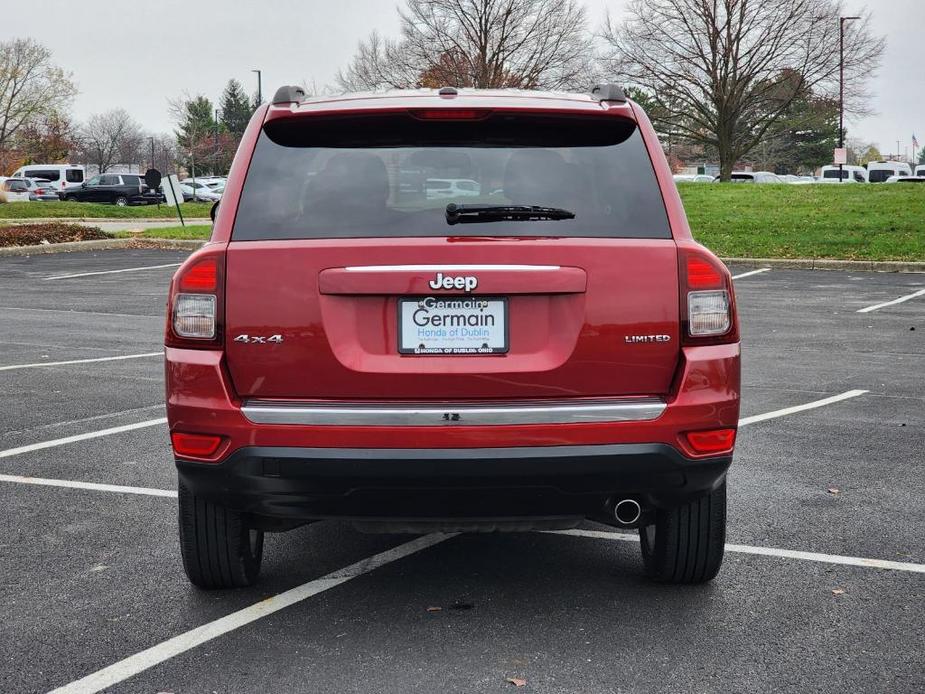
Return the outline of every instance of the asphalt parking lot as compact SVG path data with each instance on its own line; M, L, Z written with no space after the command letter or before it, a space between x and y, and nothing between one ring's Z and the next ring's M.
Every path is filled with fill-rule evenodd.
M638 547L631 536L589 523L579 532L414 537L362 535L343 524L324 522L267 538L262 580L255 589L201 593L183 575L177 546L175 480L165 427L160 349L167 281L184 252L125 250L0 259L0 605L0 692L241 692L736 692L925 692L925 294L925 275L741 269L736 283L743 334L743 421L730 480L729 547L723 569L712 584L695 587L658 586L643 579Z

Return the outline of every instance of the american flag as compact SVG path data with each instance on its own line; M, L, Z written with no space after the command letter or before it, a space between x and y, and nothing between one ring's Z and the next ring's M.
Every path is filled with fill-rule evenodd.
M914 133L913 132L912 139L912 145L913 149L917 149L919 148L919 144L917 139Z

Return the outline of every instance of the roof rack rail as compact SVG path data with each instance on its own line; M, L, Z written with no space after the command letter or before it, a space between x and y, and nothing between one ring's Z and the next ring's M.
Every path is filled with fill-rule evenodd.
M288 85L279 88L275 94L272 103L274 105L279 105L289 103L299 103L306 95L304 89L298 86Z
M592 97L599 101L605 101L626 102L627 98L622 88L618 85L611 83L597 84L592 88L591 93Z

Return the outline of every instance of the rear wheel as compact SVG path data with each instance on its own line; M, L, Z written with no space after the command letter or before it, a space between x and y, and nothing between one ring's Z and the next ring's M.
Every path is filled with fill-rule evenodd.
M724 552L726 521L726 481L717 489L706 495L674 509L656 511L654 522L640 528L641 549L646 573L649 577L662 582L681 584L693 584L706 582L714 578L720 569Z
M66 195L64 199L65 201L70 202L75 202L77 201L77 197L73 195Z
M181 551L185 571L192 584L204 589L231 588L250 586L255 582L259 573L262 559L264 531L249 527L245 514L218 505L196 496L181 484L179 488L179 528Z
M114 199L114 204L121 207L127 206L128 202L127 198L123 196L119 196Z

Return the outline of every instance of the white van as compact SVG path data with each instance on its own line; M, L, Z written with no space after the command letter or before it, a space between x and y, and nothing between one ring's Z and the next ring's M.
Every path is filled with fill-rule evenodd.
M85 181L85 167L66 164L31 164L19 168L12 176L48 180L51 186L60 191L70 188L78 187Z
M868 180L872 183L880 183L884 182L891 176L912 176L912 170L910 165L904 162L889 161L887 162L872 162L868 163Z
M859 183L868 182L868 172L864 167L853 165L843 165L841 177L846 180L852 180ZM839 165L826 165L821 168L820 179L832 179L838 182L839 176Z
M925 164L921 164L916 166L914 174L916 176L925 176Z

